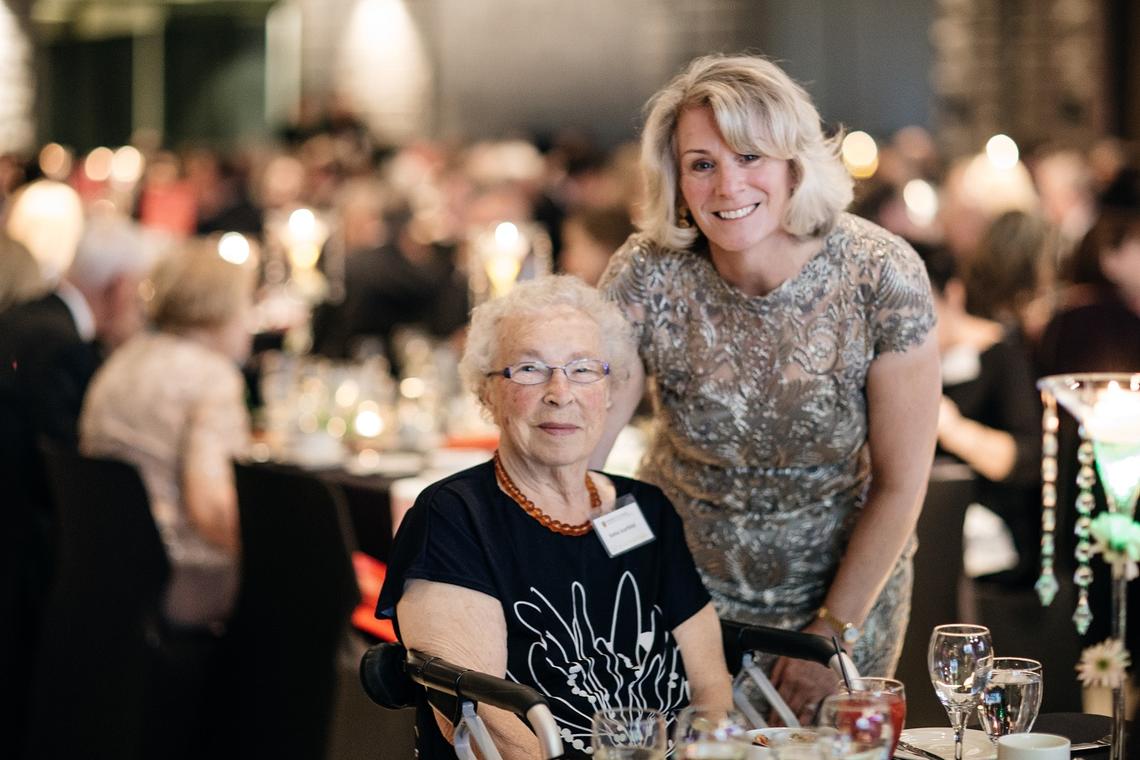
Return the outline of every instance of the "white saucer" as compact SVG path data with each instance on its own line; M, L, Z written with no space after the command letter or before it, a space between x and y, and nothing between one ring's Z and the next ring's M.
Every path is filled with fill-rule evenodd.
M948 727L921 728L905 729L901 732L901 740L949 760L954 759L954 731ZM975 729L967 729L964 734L963 743L963 760L994 760L997 756L996 748L983 731ZM918 756L908 753L900 747L896 751L895 756L907 760L927 760Z

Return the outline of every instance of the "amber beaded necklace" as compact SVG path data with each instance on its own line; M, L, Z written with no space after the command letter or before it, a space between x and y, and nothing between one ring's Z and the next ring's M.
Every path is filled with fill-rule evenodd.
M571 525L553 518L536 506L528 497L524 495L505 470L498 451L496 450L493 457L494 466L496 475L505 492L529 515L550 531L567 536L582 536L591 530L592 522L588 520L576 525ZM591 508L596 511L601 505L601 498L588 472L585 477L585 483L590 499Z

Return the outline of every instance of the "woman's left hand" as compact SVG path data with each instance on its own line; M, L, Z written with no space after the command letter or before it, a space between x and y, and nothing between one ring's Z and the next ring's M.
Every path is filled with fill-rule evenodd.
M777 660L772 672L771 681L802 725L810 725L814 724L821 700L835 691L837 677L831 669L818 663L805 660L782 657Z

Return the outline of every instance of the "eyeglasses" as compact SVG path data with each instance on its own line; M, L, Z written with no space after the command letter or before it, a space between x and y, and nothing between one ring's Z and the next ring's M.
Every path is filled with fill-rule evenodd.
M578 384L590 384L602 380L610 371L610 364L596 359L578 359L559 366L548 365L539 361L520 362L498 371L487 373L487 376L502 376L520 385L535 385L544 383L550 380L554 370L561 370L570 382Z

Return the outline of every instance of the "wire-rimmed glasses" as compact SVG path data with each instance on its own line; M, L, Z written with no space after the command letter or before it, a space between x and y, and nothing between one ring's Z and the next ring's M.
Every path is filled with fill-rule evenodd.
M560 365L551 365L535 360L519 362L500 370L487 373L488 377L501 376L521 385L538 385L550 380L555 370L561 370L569 381L578 384L591 384L599 381L609 374L610 368L608 363L598 359L582 358Z

